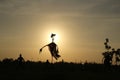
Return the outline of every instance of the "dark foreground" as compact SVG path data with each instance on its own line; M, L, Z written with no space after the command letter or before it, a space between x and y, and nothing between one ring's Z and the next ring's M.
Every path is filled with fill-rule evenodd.
M34 62L26 62L22 65L20 65L16 63L12 62L14 63L2 63L1 61L0 66L0 80L9 80L7 79L12 80L46 80L44 79L51 80L59 80L57 79L66 80L64 79L69 80L77 80L75 79L80 80L120 80L120 66L112 66L112 67L108 69L107 67L107 69L103 66L105 65L99 64L91 64L93 63L86 64L82 65L84 64L67 63L63 63L61 62L52 64L48 63Z

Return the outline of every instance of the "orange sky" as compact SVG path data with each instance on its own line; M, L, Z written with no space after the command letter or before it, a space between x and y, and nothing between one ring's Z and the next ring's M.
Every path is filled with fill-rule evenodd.
M39 61L37 60L46 61L47 59L51 60L51 57L49 52L47 48L46 47L40 55L39 53L39 49L46 44L50 43L50 35L52 32L57 34L59 37L55 42L57 43L59 48L61 57L58 61L64 60L70 62L78 62L83 61L83 62L87 60L89 62L101 62L103 56L100 54L105 51L104 45L105 39L105 38L109 38L110 40L110 45L116 49L119 48L120 42L120 36L119 38L120 30L120 26L119 28L120 22L120 4L119 6L120 1L118 0L115 1L111 0L24 0L10 0L6 1L2 0L3 1L0 1L0 33L0 60L4 59L5 58L12 58L16 59L21 52L25 60L30 60Z

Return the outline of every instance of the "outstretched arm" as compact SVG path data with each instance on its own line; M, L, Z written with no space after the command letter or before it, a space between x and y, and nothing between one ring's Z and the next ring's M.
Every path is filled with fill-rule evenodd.
M42 49L47 46L49 45L46 45L42 47L39 51L39 53L42 52Z

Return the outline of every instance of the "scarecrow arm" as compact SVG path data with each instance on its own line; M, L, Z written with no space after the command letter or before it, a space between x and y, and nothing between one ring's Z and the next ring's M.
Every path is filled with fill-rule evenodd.
M42 47L39 51L39 53L42 52L42 49L47 46L49 45L46 45Z

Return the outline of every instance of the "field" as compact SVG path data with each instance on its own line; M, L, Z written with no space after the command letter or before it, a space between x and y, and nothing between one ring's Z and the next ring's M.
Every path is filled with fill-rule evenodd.
M106 67L102 64L92 63L87 63L83 64L79 63L74 63L60 62L52 64L51 63L41 62L33 62L27 61L29 62L26 62L21 65L20 65L15 62L0 62L0 80L9 80L7 79L12 80L42 80L47 79L51 80L55 79L55 80L59 79L64 80L64 79L71 80L77 80L75 79L80 80L120 80L120 66L112 66L109 68L104 68Z

